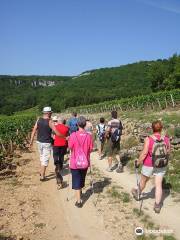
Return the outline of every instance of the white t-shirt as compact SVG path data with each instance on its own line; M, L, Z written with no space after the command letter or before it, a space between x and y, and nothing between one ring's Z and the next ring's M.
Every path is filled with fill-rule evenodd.
M101 123L96 126L97 134L99 137L99 133L102 132L106 131L107 127L105 124Z

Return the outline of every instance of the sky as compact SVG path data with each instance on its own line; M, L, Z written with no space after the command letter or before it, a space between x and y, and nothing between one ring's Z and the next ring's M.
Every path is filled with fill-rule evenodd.
M23 75L77 75L84 71L104 67L113 67L144 60L153 60L163 58L168 58L175 53L180 53L180 0L0 0L0 74Z

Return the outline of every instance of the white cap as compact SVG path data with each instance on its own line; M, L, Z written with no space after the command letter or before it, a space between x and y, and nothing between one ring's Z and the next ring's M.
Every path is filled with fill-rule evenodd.
M43 109L43 113L45 113L52 112L51 107L44 107Z
M54 121L58 121L58 117L57 116L53 116L52 119Z

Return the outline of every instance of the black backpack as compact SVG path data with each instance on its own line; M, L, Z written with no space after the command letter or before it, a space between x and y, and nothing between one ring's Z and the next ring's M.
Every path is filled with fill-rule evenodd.
M118 142L120 140L121 132L119 128L115 129L115 130L111 135L111 141L114 143Z
M118 140L119 142L122 134L122 129L123 129L121 121L120 120L120 124L118 129L117 127L113 133L111 133L111 141L114 143L118 142Z

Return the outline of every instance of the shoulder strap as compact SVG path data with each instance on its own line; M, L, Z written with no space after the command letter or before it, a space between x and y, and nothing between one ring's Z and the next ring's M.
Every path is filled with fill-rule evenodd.
M163 135L161 136L161 140L165 141L163 140L165 140L165 136Z
M80 143L76 133L75 131L75 136L77 140L79 146L82 147L84 144L87 137L87 134L85 134L85 136L84 140L82 144Z
M154 135L150 135L152 136L148 136L150 137L156 142L158 140Z

